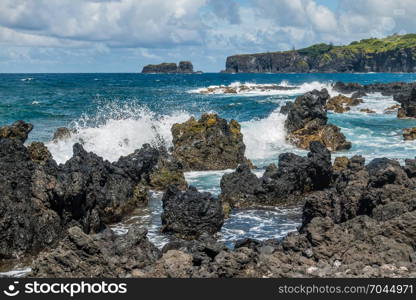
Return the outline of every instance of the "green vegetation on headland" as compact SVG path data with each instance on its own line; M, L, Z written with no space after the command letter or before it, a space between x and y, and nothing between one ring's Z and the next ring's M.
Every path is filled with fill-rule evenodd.
M416 34L407 34L405 35L393 35L382 39L372 38L356 41L344 46L336 46L324 43L316 44L306 48L295 50L254 54L236 55L227 58L226 69L227 72L338 72L416 72Z

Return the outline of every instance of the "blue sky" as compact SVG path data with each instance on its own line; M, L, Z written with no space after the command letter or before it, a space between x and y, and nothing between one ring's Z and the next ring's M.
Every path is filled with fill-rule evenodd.
M216 72L224 68L226 56L234 54L284 50L303 47L319 42L342 44L368 37L381 37L395 33L411 33L416 27L416 7L413 0L58 0L0 0L0 72L138 72L145 64L169 61L191 60L197 70Z

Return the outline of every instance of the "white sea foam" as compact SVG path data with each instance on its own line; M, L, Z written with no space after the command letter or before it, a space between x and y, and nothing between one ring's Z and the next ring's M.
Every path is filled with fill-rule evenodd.
M392 96L384 96L380 93L372 93L374 94L369 94L363 98L364 103L354 107L351 107L350 113L359 113L363 114L364 113L359 110L367 108L373 111L377 114L385 114L385 110L391 106L399 104L398 102L394 101Z
M278 239L286 236L289 232L296 231L301 222L301 208L287 209L274 208L267 210L240 210L233 211L230 217L225 222L220 233L220 240L229 243L246 237L262 240L275 238Z
M32 271L33 270L29 267L25 267L23 268L17 268L13 270L5 272L0 272L0 278L18 278L23 277Z
M77 131L69 139L61 140L56 143L52 141L46 144L55 159L58 163L63 163L71 157L73 153L72 149L73 143L81 142L87 151L91 151L104 158L110 161L115 161L120 157L131 153L140 148L146 143L152 143L162 140L166 142L166 146L171 146L171 128L174 123L184 122L191 116L187 113L183 112L175 112L169 115L159 116L147 109L142 107L136 107L129 105L121 106L111 105L103 108L94 116L85 116L76 122L71 126Z
M241 123L244 142L246 146L246 155L249 159L256 160L262 160L275 157L280 153L289 150L294 150L294 147L287 143L285 139L286 131L284 127L284 123L286 119L285 115L279 113L277 109L264 119L255 119Z
M304 83L300 85L294 85L285 80L277 84L275 83L267 83L263 84L248 82L242 83L237 81L227 85L213 85L206 87L190 90L189 93L210 94L225 95L229 95L231 96L237 94L240 96L253 96L276 95L280 95L293 96L303 94L312 90L326 88L333 97L339 93L333 91L331 82L320 82L316 81ZM294 88L292 89L278 89L278 87L283 87ZM230 93L230 91L235 91L235 93Z

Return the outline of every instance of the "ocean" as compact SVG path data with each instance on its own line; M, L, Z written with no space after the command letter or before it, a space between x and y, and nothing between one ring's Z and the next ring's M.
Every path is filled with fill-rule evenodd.
M368 83L402 81L411 82L416 80L416 74L213 74L174 75L132 74L0 74L0 126L21 119L31 123L35 126L27 142L40 141L45 143L58 163L63 163L72 156L72 144L82 141L86 150L91 151L110 161L116 161L120 156L129 154L145 143L150 143L160 136L171 146L171 125L185 121L191 116L199 117L203 112L214 112L227 119L235 119L241 123L247 155L259 168L255 172L260 177L266 165L277 162L280 153L291 152L306 156L306 151L296 149L285 141L284 116L279 113L280 107L288 101L293 101L297 96L313 89L327 88L331 95L337 95L330 86L337 81ZM379 94L372 94L363 98L365 102L343 114L329 113L329 122L338 125L353 145L350 150L334 153L332 157L362 155L369 161L376 157L387 157L397 159L401 162L406 158L414 158L416 153L416 141L403 141L402 129L416 126L416 120L398 120L396 115L383 113L385 109L396 104L391 97L385 97ZM248 237L259 239L279 238L296 229L300 222L300 209L274 209L267 210L250 210L234 211L224 225L219 238L230 245L237 239ZM140 222L149 229L149 238L159 246L167 242L167 238L159 233L161 205L161 193L153 193L151 202L146 211L112 227L116 232L123 234L132 222ZM220 193L219 183L222 175L233 170L186 173L187 182L202 191L208 191L216 195ZM63 126L77 129L77 134L69 140L56 143L51 142L54 130ZM295 88L288 90L267 89L271 84ZM230 94L224 93L220 86L237 89L237 93ZM368 108L376 112L372 115L360 112L361 108ZM203 94L210 87L215 92Z

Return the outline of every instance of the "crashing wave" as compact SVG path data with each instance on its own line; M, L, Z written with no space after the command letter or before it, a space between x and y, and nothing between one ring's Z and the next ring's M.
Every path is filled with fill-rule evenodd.
M172 112L172 114L160 116L152 112L146 108L129 105L119 106L114 104L105 106L93 116L84 116L79 120L72 124L73 133L69 138L56 141L49 141L46 145L56 161L59 163L63 163L72 157L73 152L72 149L74 143L81 143L86 150L94 153L110 161L115 161L122 156L132 153L137 149L141 148L143 144L148 143L154 144L163 141L167 147L171 147L172 139L170 129L174 123L184 122L191 116L184 112Z
M287 81L283 81L278 84L272 83L260 84L247 82L243 83L237 81L227 85L213 85L188 91L191 93L221 95L246 95L250 96L277 95L283 95L290 96L299 95L315 89L327 88L331 95L336 95L337 93L332 90L332 84L328 83L315 81L298 85L291 84Z

